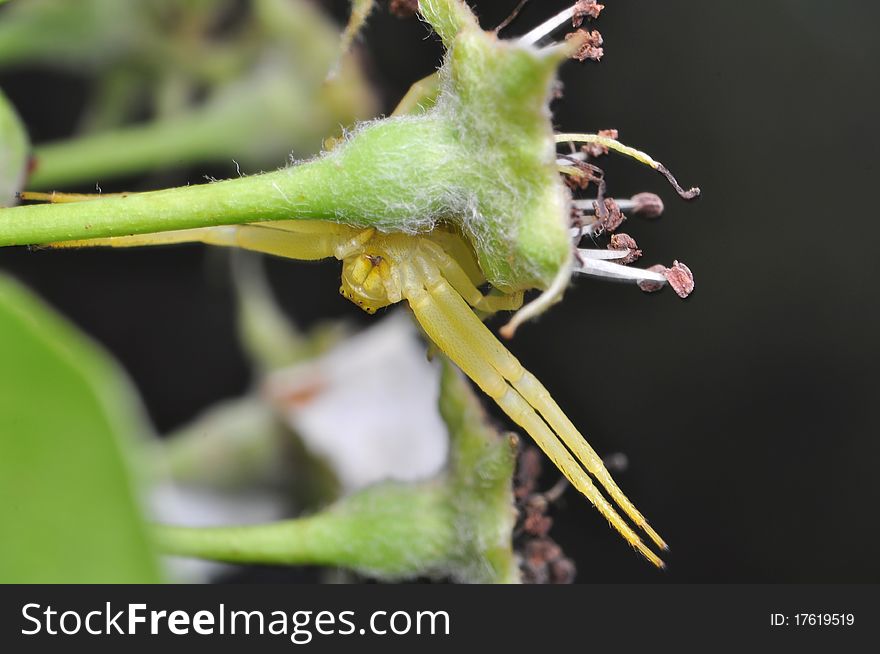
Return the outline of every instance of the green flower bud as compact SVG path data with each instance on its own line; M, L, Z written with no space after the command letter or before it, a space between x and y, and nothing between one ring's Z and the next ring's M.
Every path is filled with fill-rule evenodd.
M555 168L555 141L547 107L557 67L570 54L573 44L541 50L518 42L499 40L494 33L482 31L467 5L460 0L425 0L419 5L424 16L442 38L448 50L440 72L441 90L436 106L419 115L387 118L362 125L336 148L320 158L272 173L218 183L79 204L23 208L5 216L0 229L0 244L25 244L274 219L320 219L396 232L428 232L440 221L456 225L473 246L486 279L497 288L508 292L530 288L546 289L573 257L567 230L571 199Z

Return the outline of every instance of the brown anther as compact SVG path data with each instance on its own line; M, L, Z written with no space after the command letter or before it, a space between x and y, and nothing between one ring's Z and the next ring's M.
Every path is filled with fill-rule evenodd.
M656 194L644 192L632 196L631 200L634 204L632 211L647 218L657 218L664 212L664 205L662 199Z
M590 143L582 146L581 151L593 158L608 154L608 148L598 143ZM606 130L599 130L597 135L617 140L619 134L617 129L608 129Z
M537 449L529 447L522 451L519 458L519 464L516 475L516 483L514 489L514 493L517 499L524 499L534 493L538 479L541 473L541 454Z
M522 524L522 528L525 533L533 536L546 537L553 525L553 519L546 515L546 505L542 507L529 503L525 509L525 516Z
M407 18L413 16L418 10L418 0L391 0L390 7L391 12L397 16L403 18Z
M596 211L596 215L599 219L605 231L612 232L616 230L623 222L626 218L615 201L611 198L604 198L601 205L598 201L593 203Z
M672 268L666 270L664 274L669 284L680 298L684 299L692 293L695 287L694 276L688 267L676 260L673 264Z
M571 583L575 576L575 567L571 560L566 557L558 544L547 536L554 522L547 514L552 502L556 501L567 486L567 482L562 480L545 493L536 492L537 482L541 474L542 456L536 448L529 447L520 452L515 480L514 491L519 511L518 527L515 533L523 582L535 584L560 583Z
M595 30L589 32L584 29L578 29L577 31L567 34L565 39L570 40L575 38L579 39L581 43L578 49L571 57L581 62L589 59L595 61L599 61L602 57L604 53L602 46L603 40L601 34Z
M599 4L594 0L578 0L573 8L573 14L572 21L573 27L580 27L583 22L586 18L596 19L604 8L604 5Z
M574 582L577 572L574 562L570 559L564 556L550 563L550 583L555 584L570 584Z
M529 584L558 584L571 583L575 578L576 570L572 561L565 556L557 544L549 538L543 538L529 542L525 548L522 564L523 582Z
M623 265L627 265L637 260L642 256L642 252L638 247L635 240L630 236L624 233L612 235L608 247L611 250L628 250L627 255L620 259L615 260L615 262Z
M600 190L604 187L604 173L601 168L585 162L572 158L566 158L567 162L573 167L577 169L579 173L575 173L565 176L565 182L570 188L584 190L588 188L591 183L595 183Z
M648 271L660 273L666 278L666 280L680 298L685 299L693 292L695 285L693 274L686 265L676 260L671 268L660 265L651 266ZM637 283L644 292L652 292L658 290L663 287L663 284L650 280L644 280Z
M663 288L666 284L652 280L643 280L636 283L643 292L655 292ZM646 269L651 272L659 273L665 276L667 271L667 267L657 264Z
M539 539L527 543L525 554L531 564L536 565L546 564L559 558L562 556L562 550L556 543L549 539Z
M583 190L588 187L590 182L589 178L584 175L567 175L562 179L568 187L573 190L577 190L578 189Z

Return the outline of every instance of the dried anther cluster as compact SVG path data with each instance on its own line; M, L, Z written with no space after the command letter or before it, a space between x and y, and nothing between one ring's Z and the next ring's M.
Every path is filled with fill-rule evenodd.
M596 30L588 31L584 29L580 29L565 36L566 40L577 38L582 42L579 48L572 57L580 61L584 61L588 59L595 61L600 61L605 52L602 47L603 39L600 33Z
M577 38L582 43L572 58L582 61L588 60L599 61L604 54L603 46L603 38L600 32L596 30L588 30L581 28L586 19L597 19L604 7L593 0L580 0L571 8L572 16L572 26L579 29L566 35L566 40Z
M580 0L573 6L573 12L572 23L574 27L580 27L583 22L586 18L596 19L604 8L604 5L598 3L594 0Z
M612 234L607 250L576 248L576 272L609 280L634 282L645 292L657 291L668 284L683 299L694 291L694 278L688 267L677 261L669 268L658 264L643 270L627 267L643 255L632 236L616 232L626 219L625 211L654 219L663 213L663 201L653 193L638 193L628 200L617 200L605 197L606 184L603 170L585 160L605 155L617 134L617 130L604 130L599 133L597 142L587 144L574 154L562 156L559 161L561 171L566 174L569 187L573 189L587 189L592 183L597 189L596 199L575 199L573 205L571 233L576 246L585 236L594 240L606 232ZM699 192L698 188L684 191L674 183L683 197L695 197ZM651 160L657 170L668 173L664 167Z
M649 166L664 176L682 198L693 199L700 194L699 188L683 189L666 167L646 154L617 141L618 133L616 129L605 129L593 134L556 134L557 143L568 146L570 151L557 155L557 166L571 192L583 191L595 186L595 198L573 199L571 217L571 234L575 244L575 272L605 279L635 283L646 292L655 291L669 284L681 298L687 297L694 289L693 275L683 263L675 262L671 268L656 265L644 270L627 267L642 255L631 236L614 234L609 249L582 249L576 247L585 236L594 239L606 233L613 234L627 218L625 211L654 219L663 213L663 201L653 193L638 193L628 200L616 200L605 196L606 186L604 171L590 161L614 150ZM598 61L603 55L601 34L595 30L586 30L582 26L586 20L597 18L605 7L594 0L580 0L520 38L521 44L538 45L570 21L576 31L566 34L565 40L577 46L572 57L582 61L588 59Z
M520 452L514 492L519 514L516 532L517 548L523 582L529 584L563 584L572 583L576 575L575 563L565 555L560 547L549 535L554 520L547 514L550 508L559 498L567 486L564 480L552 487L548 492L537 491L537 483L542 471L541 456L537 449L529 447Z
M390 0L390 8L391 12L400 17L404 18L414 16L418 10L418 0Z

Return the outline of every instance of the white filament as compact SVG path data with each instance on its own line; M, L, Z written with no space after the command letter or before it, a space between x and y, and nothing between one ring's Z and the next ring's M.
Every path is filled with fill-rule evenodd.
M655 282L662 285L667 283L666 277L659 273L643 269L629 267L615 263L590 257L590 250L579 249L578 252L581 256L581 260L575 263L574 272L609 280L638 283L645 281Z
M534 45L557 29L561 25L567 21L571 20L574 14L574 6L572 6L546 21L523 36L518 39L519 43L526 45Z

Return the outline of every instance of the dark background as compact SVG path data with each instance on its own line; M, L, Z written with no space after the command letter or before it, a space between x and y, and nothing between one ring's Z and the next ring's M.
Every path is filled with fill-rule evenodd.
M877 551L880 441L876 415L878 350L876 162L880 7L874 3L779 0L758 3L609 0L597 27L605 37L606 55L600 64L569 64L564 70L565 96L554 107L560 129L587 131L615 126L624 141L647 151L671 167L684 185L699 184L705 195L695 203L680 202L659 176L620 157L603 161L612 194L623 197L647 189L662 194L668 209L660 222L631 219L624 229L638 240L648 264L682 259L696 273L697 291L683 303L669 291L648 296L631 287L578 280L555 310L520 331L511 349L543 382L600 453L625 452L631 462L620 483L671 544L668 573L658 573L632 553L584 500L570 492L556 515L555 537L578 565L582 582L880 582ZM195 246L141 251L2 252L0 264L36 289L119 358L136 382L158 429L173 428L214 402L247 389L250 373L234 336L234 309L223 256ZM382 9L372 18L364 39L371 72L389 110L411 82L433 70L442 52L423 24L395 19ZM38 141L70 132L88 91L88 79L23 71L0 78ZM331 317L366 324L369 318L337 294L339 265L271 261L269 267L284 304L302 326ZM521 34L568 3L563 1L534 0L506 34ZM499 23L515 0L476 2L486 28ZM189 181L236 174L231 165L191 170ZM138 188L139 180L100 183L104 191ZM347 2L325 2L342 19Z

